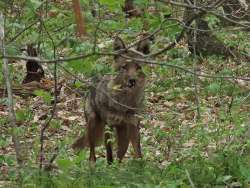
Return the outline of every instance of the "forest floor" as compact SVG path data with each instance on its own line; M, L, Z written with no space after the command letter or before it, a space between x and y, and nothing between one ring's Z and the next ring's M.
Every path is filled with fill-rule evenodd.
M197 78L190 74L164 67L151 66L148 70L148 83L146 89L145 109L142 114L141 139L143 151L143 161L132 160L133 152L130 148L122 165L116 162L112 167L107 167L105 160L105 149L101 146L97 151L97 162L95 170L90 170L87 164L88 154L87 149L78 155L71 150L71 145L75 139L83 133L85 129L84 107L85 95L89 92L84 82L78 88L74 77L60 69L59 74L59 80L60 92L56 106L56 110L52 120L45 132L44 143L44 163L48 162L55 153L56 157L54 173L59 180L66 178L65 182L70 183L69 187L79 183L91 187L123 187L139 187L143 185L153 186L186 187L194 182L198 187L202 185L216 185L223 187L238 183L243 186L250 186L249 135L247 131L249 126L250 108L250 82L239 80L201 77ZM27 152L28 166L25 172L27 177L23 181L24 185L33 181L34 169L38 169L39 161L40 131L49 118L53 103L53 93L51 89L48 93L40 91L34 96L25 97L18 95L14 96L18 130L23 139ZM16 179L16 169L15 154L10 135L10 128L7 119L8 114L6 97L0 98L0 175L0 187L7 186L8 182ZM237 64L232 61L226 64L223 59L205 58L199 60L189 57L172 60L171 57L161 57L172 63L193 71L193 63L196 62L196 68L199 74L203 75L207 73L214 75L230 72L237 72L239 77L249 77L250 68L248 61ZM46 79L44 83L47 88L53 88L53 80ZM61 185L56 178L45 181L57 186ZM19 64L14 66L14 72L20 72ZM78 179L84 174L85 180ZM90 79L77 75L88 81Z

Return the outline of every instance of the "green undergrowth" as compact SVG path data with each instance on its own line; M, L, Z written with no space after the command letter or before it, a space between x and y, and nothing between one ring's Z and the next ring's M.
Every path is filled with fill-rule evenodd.
M216 152L211 158L202 157L199 153L192 153L194 155L180 161L176 160L165 165L160 164L153 161L139 160L127 160L120 164L116 163L108 167L104 159L100 159L95 166L89 164L86 160L80 162L79 158L84 158L83 156L75 158L71 160L60 160L59 170L55 172L39 174L38 169L28 169L24 171L21 183L17 185L11 185L5 187L42 188L78 188L90 187L97 188L102 187L106 188L113 187L126 187L137 188L144 187L148 188L155 187L167 187L171 188L184 187L192 187L191 184L196 187L218 187L218 188L236 184L242 187L248 187L250 180L250 165L249 156L243 156L239 157L239 153L231 150Z

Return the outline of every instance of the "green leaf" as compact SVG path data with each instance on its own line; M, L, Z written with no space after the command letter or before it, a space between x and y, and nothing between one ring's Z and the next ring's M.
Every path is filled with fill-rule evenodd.
M74 84L75 87L78 88L79 88L83 85L82 82L78 81L77 80Z
M50 123L50 127L54 129L56 129L60 128L61 124L61 122L57 120L52 120Z
M36 0L29 0L28 3L29 7L33 9L34 10L36 10L42 3L42 1Z
M23 109L19 109L21 110L16 111L16 120L19 121L25 121L27 117L27 111Z
M74 163L68 159L61 159L57 160L58 167L62 169L63 170L67 170L72 167L73 167Z
M34 93L37 97L38 96L42 97L42 99L46 102L44 103L51 104L51 102L52 98L53 98L49 92L42 90L35 90Z
M114 0L116 1L112 0L100 0L99 2L102 4L106 5L111 9L109 10L114 10L116 8L120 8L120 6L122 2L121 0Z
M249 181L250 181L250 169L242 165L240 165L240 171L243 176Z
M124 26L124 22L120 21L121 22L118 22L114 20L104 20L102 24L101 22L101 28L108 31L115 30L119 28L120 29L124 29L125 25Z
M143 26L143 24L141 20L142 19L134 18L132 19L130 19L128 23L129 24L128 27L129 25L129 30L132 31L137 32L141 30L142 30Z
M210 84L207 88L209 93L214 94L218 93L220 89L220 85L217 83L214 83Z
M232 178L232 176L230 175L226 175L224 176L218 177L216 181L219 183L225 183L229 182Z
M218 23L219 25L220 19L216 16L212 15L208 15L206 18L206 22L207 20L210 28L215 28L213 27L217 25Z
M84 160L88 159L87 158L87 155L85 150L81 150L83 151L80 151L76 157L75 157L73 161L75 164L80 163Z
M75 72L79 73L88 74L86 75L91 75L91 74L94 69L94 65L93 63L95 62L88 60L90 59L85 59L84 61L82 60L78 60L70 62L67 65L67 67L72 68Z

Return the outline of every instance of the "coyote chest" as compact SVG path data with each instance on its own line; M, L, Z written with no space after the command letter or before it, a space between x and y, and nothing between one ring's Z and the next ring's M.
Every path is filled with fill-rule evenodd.
M141 108L142 108L144 95L144 79L142 83L137 83L137 86L132 88L128 88L122 85L117 84L114 77L110 76L105 76L98 84L94 92L95 92L94 97L92 93L92 99L90 104L92 108L100 117L103 120L110 125L120 124L125 122L126 123L133 124L137 121L136 114L139 113Z

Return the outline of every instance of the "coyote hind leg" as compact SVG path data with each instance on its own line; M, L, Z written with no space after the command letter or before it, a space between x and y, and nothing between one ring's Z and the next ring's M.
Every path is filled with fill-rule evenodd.
M101 139L102 140L104 133L104 125L100 118L98 117L96 113L92 112L89 117L88 119L87 130L87 136L88 142L90 149L90 155L89 160L93 162L97 161L96 160L95 151L95 147L98 143Z
M75 141L72 145L73 150L75 150L80 151L80 150L85 148L88 144L88 140L85 134L83 135Z

